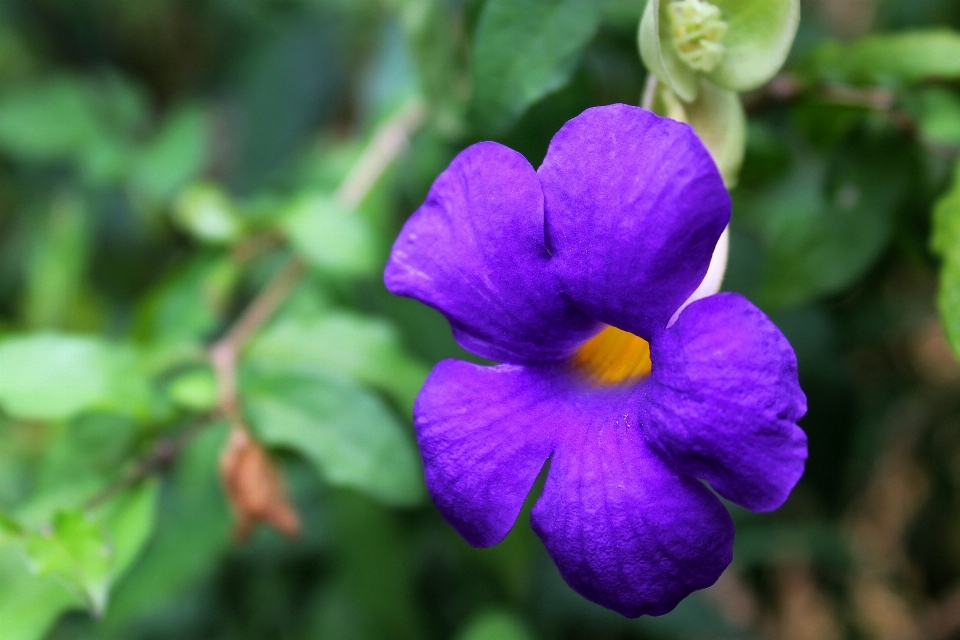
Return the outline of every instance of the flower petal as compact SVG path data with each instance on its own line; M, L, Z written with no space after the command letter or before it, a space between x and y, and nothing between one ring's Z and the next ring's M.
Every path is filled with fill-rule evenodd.
M490 546L502 540L513 525L525 499L554 446L552 406L556 391L548 380L525 368L511 365L484 367L456 360L446 360L438 364L428 378L414 408L414 423L423 461L427 487L437 507L450 524L472 545L482 547Z
M543 196L537 174L522 155L497 143L487 142L474 145L461 152L436 180L424 204L408 219L395 244L385 270L385 284L392 293L412 297L441 311L448 319L460 345L478 355L502 362L523 362L562 358L597 329L596 323L573 310L560 294L558 285L546 266L550 258L545 245L543 221Z
M730 216L730 200L717 168L701 141L689 126L625 104L590 109L565 124L552 141L539 172L545 200L547 239L552 255L551 266L573 304L588 316L646 338L665 327L675 310L684 302L704 278L713 250Z
M796 423L806 413L806 401L798 381L795 353L783 335L761 311L738 294L722 293L699 300L683 310L675 324L651 342L653 372L644 409L644 430L650 440L678 470L708 481L721 496L754 511L768 511L781 506L802 474L807 454L806 436Z
M566 427L552 459L544 491L532 511L532 523L567 582L584 597L629 617L666 614L691 592L713 584L732 559L733 524L724 506L703 484L688 476L680 475L648 446L637 424L637 417L629 402L596 411L581 410L581 423Z

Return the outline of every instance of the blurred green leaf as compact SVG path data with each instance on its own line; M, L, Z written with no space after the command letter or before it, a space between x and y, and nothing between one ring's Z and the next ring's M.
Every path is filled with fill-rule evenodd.
M322 270L341 275L369 275L377 268L377 257L374 236L366 221L354 211L344 206L333 198L319 194L311 194L300 198L290 209L283 222L283 229L298 253L312 265Z
M960 356L960 164L956 164L953 183L948 192L942 196L935 206L933 216L933 229L931 243L932 248L943 260L939 276L938 308L951 346L956 355Z
M212 370L208 367L190 369L174 377L167 385L167 394L176 405L184 409L194 411L208 411L214 408L217 402L217 396L216 381Z
M53 576L84 601L87 607L98 616L105 610L109 590L112 553L102 528L80 511L60 511L54 517L50 531L29 535L26 540L26 548L33 568L40 576Z
M153 199L164 201L171 197L191 180L197 178L203 170L209 158L209 124L206 112L201 107L185 106L171 114L161 128L139 151L132 170L131 180L134 189Z
M426 367L409 357L402 348L396 330L384 321L342 311L323 311L313 318L283 318L269 326L251 345L247 353L247 360L263 371L294 370L314 371L329 376L342 376L360 383L372 385L390 394L405 409L410 410L427 374Z
M894 152L894 144L853 144L834 158L829 166L818 164L810 158L802 159L788 176L764 192L743 198L737 213L757 230L765 246L765 264L758 294L761 305L771 308L798 305L817 297L836 293L851 285L871 266L889 242L893 229L894 214L905 194L910 168L908 158Z
M124 575L141 553L154 531L157 505L159 493L159 482L154 479L147 479L107 500L94 514L95 519L102 524L108 534L112 556L112 575L114 582Z
M174 206L174 220L183 230L199 240L215 244L228 244L237 239L241 233L241 223L236 208L226 193L217 185L210 183L201 183L191 186L179 195Z
M355 386L308 372L263 374L251 376L243 387L245 403L250 419L262 441L268 445L288 447L306 457L328 483L358 489L388 504L403 506L415 505L423 499L424 492L419 459L411 437L386 406L375 396Z
M21 159L35 161L47 161L68 158L80 153L103 134L85 85L77 78L63 77L46 81L35 82L6 91L0 98L0 149Z
M239 267L229 256L211 254L193 255L186 263L162 282L140 307L137 322L138 334L144 339L158 343L199 342L206 338L220 323L239 275Z
M512 614L500 611L486 611L473 618L459 636L457 640L532 640L533 636L522 621Z
M32 328L63 328L70 315L81 303L79 299L87 262L90 238L84 203L76 194L63 194L54 200L44 227L31 254L27 270L27 283L25 303L25 314L27 325Z
M0 621L0 640L38 640L44 636L49 628L63 610L81 605L81 601L53 577L36 575L30 571L20 548L16 546L0 547Z
M933 78L950 79L960 77L960 33L947 29L933 29L870 35L848 44L830 42L820 46L812 55L813 66L820 73L829 77L841 76L850 80L866 82L879 81L915 82Z
M607 0L489 0L484 6L474 37L472 71L474 90L474 116L483 128L492 131L502 131L515 121L530 105L549 93L562 87L573 74L583 49L594 36L606 5Z
M213 571L229 547L231 518L218 474L218 459L227 433L221 423L208 428L196 436L184 449L179 456L162 494L155 532L140 557L120 584L102 624L104 637L128 638L127 625L138 616L153 615L161 612L199 580Z
M929 87L919 94L919 109L918 120L921 132L926 140L936 143L956 145L960 146L960 97L956 92L940 87Z
M23 534L23 527L12 517L0 510L0 548L4 543L17 538Z
M86 410L100 409L138 415L143 414L149 406L149 384L139 369L136 353L131 347L106 342L97 338L51 333L10 336L0 341L0 406L13 416L28 419L64 419Z

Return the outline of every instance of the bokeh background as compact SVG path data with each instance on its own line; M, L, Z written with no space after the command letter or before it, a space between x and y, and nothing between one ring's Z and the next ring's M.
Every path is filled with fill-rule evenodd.
M643 0L4 0L0 5L0 639L440 639L479 640L960 638L960 371L937 312L939 260L930 246L933 206L948 191L960 144L960 3L955 0L819 0L804 3L800 30L785 70L767 86L743 98L750 120L746 161L734 198L731 257L725 288L743 293L771 315L796 348L810 412L801 423L811 442L806 474L782 510L758 516L731 506L737 528L734 563L714 587L695 594L665 617L629 620L584 601L565 585L529 526L529 503L509 537L495 549L473 550L446 525L425 495L409 422L410 405L428 369L442 357L463 357L442 317L417 303L388 296L378 276L396 232L455 153L476 140L495 139L523 152L536 167L558 127L587 107L618 102L638 104L646 76L635 46ZM264 290L279 292L276 313L241 342L237 410L253 439L231 463L221 456L230 431L208 354ZM274 523L238 530L228 499Z

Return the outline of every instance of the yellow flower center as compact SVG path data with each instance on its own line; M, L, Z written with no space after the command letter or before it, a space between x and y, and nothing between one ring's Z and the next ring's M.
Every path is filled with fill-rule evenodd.
M599 333L581 346L575 354L573 360L575 368L584 373L590 381L599 384L612 385L637 381L649 375L652 368L649 343L642 338L608 325Z
M715 68L723 56L725 49L720 42L727 31L729 25L721 19L721 13L719 8L703 0L670 0L669 9L672 43L682 61L694 70L709 72Z

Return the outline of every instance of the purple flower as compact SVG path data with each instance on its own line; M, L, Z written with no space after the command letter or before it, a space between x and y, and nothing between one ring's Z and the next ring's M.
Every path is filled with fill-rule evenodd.
M435 366L416 402L414 420L428 488L443 517L473 546L488 547L504 539L543 466L550 460L545 486L532 511L532 524L568 583L585 597L628 616L665 614L692 591L712 585L732 559L733 524L721 501L700 480L706 480L718 495L757 512L779 508L803 472L807 439L796 423L806 410L792 347L767 317L743 297L730 293L713 295L689 304L670 327L669 320L704 278L713 249L730 216L730 201L716 166L691 128L634 107L617 105L590 109L567 123L555 136L538 171L517 152L489 141L465 149L436 181L422 207L405 223L384 273L388 290L435 307L448 318L458 342L473 353L505 364L487 367L449 359Z

